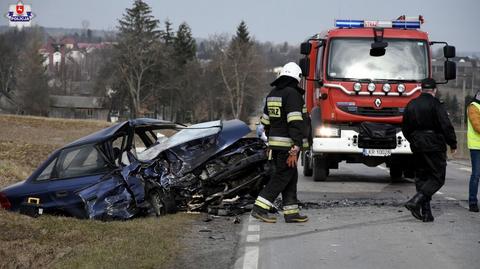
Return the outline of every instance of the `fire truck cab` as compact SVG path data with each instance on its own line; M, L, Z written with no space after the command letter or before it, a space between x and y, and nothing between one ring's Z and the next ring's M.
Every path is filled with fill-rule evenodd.
M300 45L301 54L306 56L299 61L304 77L305 100L311 123L310 149L304 152L302 159L305 176L313 176L315 181L323 181L327 179L330 169L338 169L339 162L362 163L372 167L384 163L389 167L392 181L414 176L414 168L409 144L401 132L402 113L410 100L419 96L421 92L421 80L432 76L431 65L431 46L435 44L443 44L445 77L443 83L456 78L456 67L454 62L448 59L455 57L455 47L449 45L445 42L429 42L428 33L419 30L424 17L408 18L402 16L394 21L336 20L334 29L313 36Z

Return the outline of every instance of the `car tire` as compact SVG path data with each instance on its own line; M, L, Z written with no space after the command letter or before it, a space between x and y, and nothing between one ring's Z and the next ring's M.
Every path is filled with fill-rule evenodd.
M177 209L175 201L165 190L161 189L155 189L150 192L148 200L152 208L152 214L153 214L158 217L164 215L171 213L176 213Z
M414 179L415 177L415 171L412 169L408 169L404 171L404 177L407 178Z
M327 178L329 174L329 170L327 164L326 158L322 156L315 156L313 159L313 177L314 181L318 182L321 181L326 181Z

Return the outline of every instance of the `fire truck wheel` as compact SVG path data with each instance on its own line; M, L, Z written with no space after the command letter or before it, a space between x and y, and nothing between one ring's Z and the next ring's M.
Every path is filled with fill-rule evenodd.
M402 174L403 172L402 167L398 166L396 166L392 165L390 168L390 176L391 182L397 182L402 180Z
M303 176L309 177L313 175L312 160L311 156L309 151L306 151L302 153L303 174Z
M415 171L412 169L408 169L404 171L404 177L407 178L411 178L411 179L415 178Z
M327 179L329 172L329 170L327 166L327 162L325 157L320 156L316 156L315 158L314 156L313 169L313 177L314 181L324 181Z

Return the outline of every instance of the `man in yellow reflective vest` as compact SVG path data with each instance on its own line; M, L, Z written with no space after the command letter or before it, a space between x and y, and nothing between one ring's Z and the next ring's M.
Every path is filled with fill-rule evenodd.
M261 118L261 122L265 127L265 131L268 138L269 147L272 151L272 163L275 167L271 179L256 199L252 212L252 216L262 221L270 223L276 222L276 217L270 215L269 212L273 206L274 201L280 193L282 194L283 212L286 223L306 222L308 217L300 214L297 197L297 185L298 177L297 166L298 154L303 146L308 146L307 132L307 128L304 110L303 90L298 85L301 79L301 69L297 64L290 62L285 65L282 70L279 77L271 84L274 88L268 95L265 102L264 112Z
M477 197L478 191L478 187L480 175L480 91L478 91L475 96L473 100L468 107L468 131L467 133L468 147L470 151L471 158L472 172L469 183L469 211L474 212L479 212L478 201Z

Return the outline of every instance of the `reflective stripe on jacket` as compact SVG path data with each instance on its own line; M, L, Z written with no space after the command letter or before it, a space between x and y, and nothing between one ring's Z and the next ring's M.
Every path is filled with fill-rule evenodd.
M268 142L270 147L274 149L282 149L289 150L294 144L301 148L308 147L308 142L307 135L304 112L304 102L302 94L295 88L287 86L288 87L281 88L275 87L266 97L263 114L260 121L268 128Z

